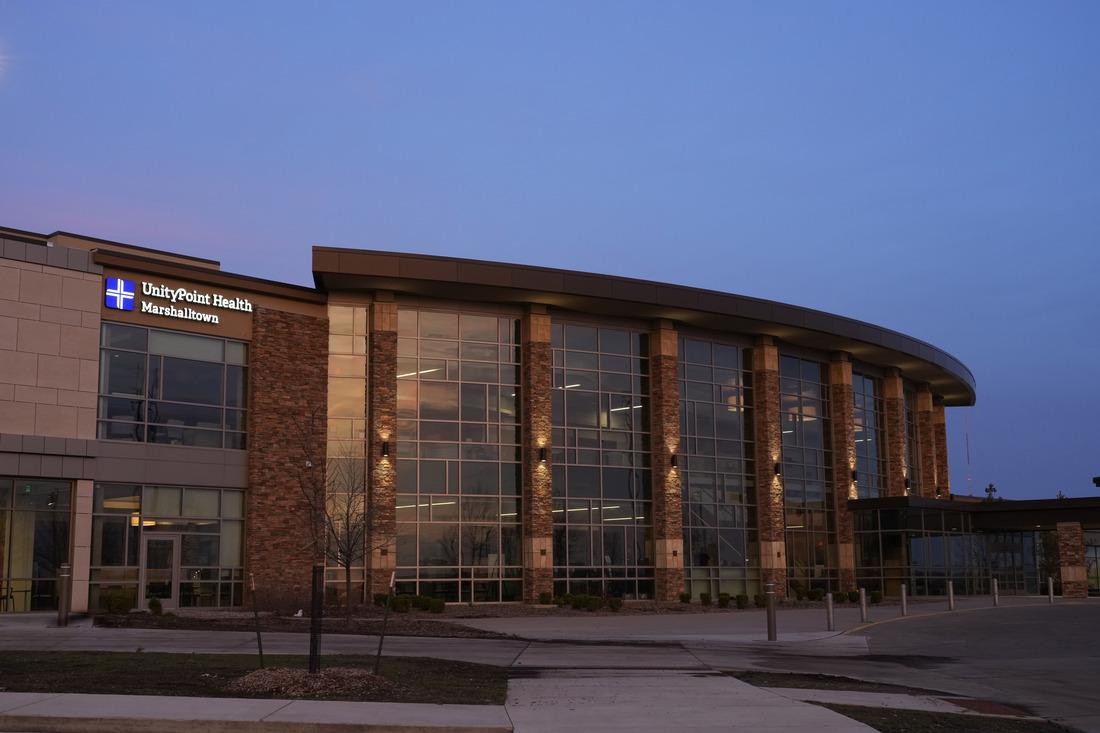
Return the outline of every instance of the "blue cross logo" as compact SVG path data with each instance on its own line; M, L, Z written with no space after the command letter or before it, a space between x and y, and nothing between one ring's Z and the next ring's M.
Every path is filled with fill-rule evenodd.
M134 282L119 278L106 278L105 302L106 308L130 311L134 310L135 290Z

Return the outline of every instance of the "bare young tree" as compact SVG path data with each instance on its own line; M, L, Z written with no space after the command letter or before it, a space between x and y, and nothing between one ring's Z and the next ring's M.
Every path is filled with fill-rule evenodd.
M376 548L371 547L372 504L369 500L365 453L354 442L344 441L328 446L325 439L327 414L315 408L304 422L287 425L291 443L300 454L300 460L295 462L297 483L311 519L308 537L310 554L316 562L343 569L345 616L350 623L355 600L353 570L364 566L365 557ZM379 547L386 547L384 540L379 540ZM359 599L363 600L365 585Z

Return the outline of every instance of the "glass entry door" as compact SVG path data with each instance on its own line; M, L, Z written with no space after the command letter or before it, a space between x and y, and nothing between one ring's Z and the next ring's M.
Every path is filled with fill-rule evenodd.
M142 563L142 605L145 609L153 598L159 599L163 609L176 608L178 604L177 589L178 589L179 541L178 536L146 535L144 539Z

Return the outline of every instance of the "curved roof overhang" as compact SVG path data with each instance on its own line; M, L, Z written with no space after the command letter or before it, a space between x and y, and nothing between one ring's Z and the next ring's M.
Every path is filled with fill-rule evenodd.
M316 286L323 290L384 290L427 297L518 304L532 303L576 311L642 319L668 319L704 329L752 335L767 335L794 345L826 351L842 351L865 363L898 368L907 379L928 384L947 406L967 406L975 403L975 380L969 369L952 355L921 340L868 323L807 308L733 294L641 280L547 268L435 256L314 246L313 267Z

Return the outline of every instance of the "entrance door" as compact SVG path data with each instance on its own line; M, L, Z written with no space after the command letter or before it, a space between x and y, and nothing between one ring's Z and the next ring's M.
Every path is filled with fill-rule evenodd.
M175 536L155 536L145 535L142 562L142 607L148 608L149 601L154 598L159 599L163 609L176 608L178 604L178 558L179 538Z

